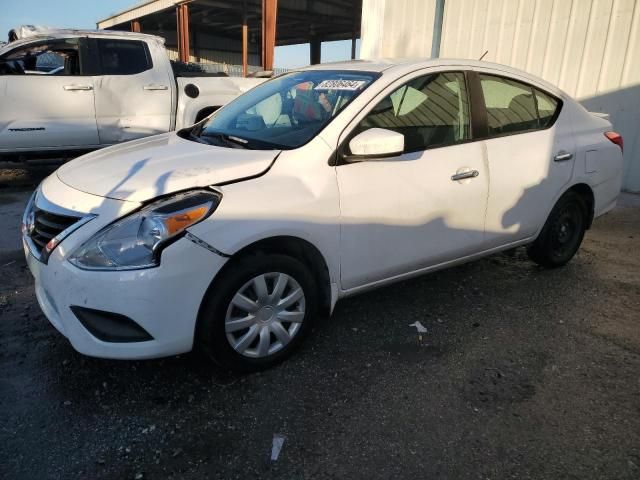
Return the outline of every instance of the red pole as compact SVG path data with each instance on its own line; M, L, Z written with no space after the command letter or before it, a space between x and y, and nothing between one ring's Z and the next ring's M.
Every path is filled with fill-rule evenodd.
M246 77L248 72L248 29L246 17L243 19L242 32L242 59L243 77Z
M189 9L188 4L182 4L183 10L183 24L184 46L185 62L190 62L190 34L189 13Z
M277 6L277 0L262 0L262 54L263 70L272 70L273 66L276 32Z
M182 62L189 62L190 58L189 31L189 13L187 4L179 4L176 9L177 19L177 35L179 59Z

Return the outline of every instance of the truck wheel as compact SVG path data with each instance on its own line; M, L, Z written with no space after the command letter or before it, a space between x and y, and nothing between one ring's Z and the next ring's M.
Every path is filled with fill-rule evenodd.
M246 372L262 370L280 362L293 353L311 329L317 309L316 281L304 264L289 256L277 254L255 254L236 260L206 294L199 316L197 338L198 346L205 355L222 366L231 370Z
M528 247L527 252L530 259L546 268L555 268L565 265L576 253L583 239L587 223L587 207L582 197L577 192L569 191L560 198L552 210L540 234L533 244Z

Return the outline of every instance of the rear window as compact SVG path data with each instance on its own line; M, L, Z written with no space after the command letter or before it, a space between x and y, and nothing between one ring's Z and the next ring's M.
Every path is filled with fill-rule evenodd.
M496 136L531 131L550 126L555 118L558 107L558 101L547 94L529 85L513 80L491 75L479 74L480 80L486 106L489 136Z
M153 67L150 54L146 43L141 41L125 40L98 39L97 41L102 71L102 75L134 75L148 70Z
M553 122L558 106L558 101L554 98L539 90L534 88L537 103L540 126L544 128L548 126Z

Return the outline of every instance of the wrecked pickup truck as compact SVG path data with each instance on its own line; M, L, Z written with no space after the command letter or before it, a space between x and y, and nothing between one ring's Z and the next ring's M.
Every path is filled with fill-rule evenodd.
M167 55L162 38L146 34L110 31L46 30L33 32L0 47L0 160L27 159L31 156L71 156L129 140L179 129L198 122L234 98L265 80L258 78L233 78L218 74L179 72Z

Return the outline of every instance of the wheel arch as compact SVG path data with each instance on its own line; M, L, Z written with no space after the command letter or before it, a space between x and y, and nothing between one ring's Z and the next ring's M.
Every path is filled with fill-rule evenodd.
M301 261L309 270L318 284L321 314L327 315L330 313L333 305L330 273L326 259L317 247L310 242L302 238L288 235L278 235L257 240L243 247L234 253L213 279L207 290L207 293L216 288L217 283L223 280L226 272L233 268L238 259L251 255L264 254L277 254L286 255Z
M592 188L588 184L584 183L578 183L569 187L560 197L560 198L565 194L570 191L576 192L584 200L587 207L587 230L591 227L594 217L595 199L594 194Z

